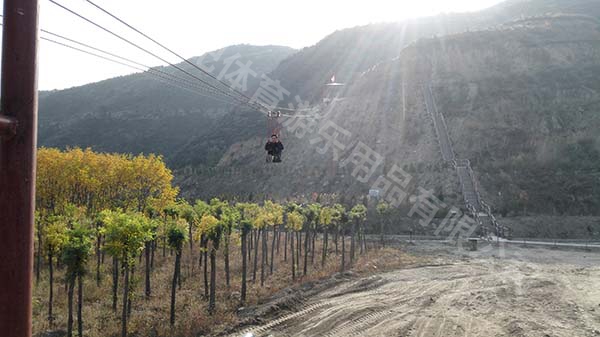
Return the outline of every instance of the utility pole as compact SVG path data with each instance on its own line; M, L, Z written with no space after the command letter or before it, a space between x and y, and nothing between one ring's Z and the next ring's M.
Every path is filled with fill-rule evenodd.
M0 127L0 335L4 337L31 337L31 292L33 257L33 234L35 199L35 175L37 130L37 62L38 14L38 0L4 0L1 82Z

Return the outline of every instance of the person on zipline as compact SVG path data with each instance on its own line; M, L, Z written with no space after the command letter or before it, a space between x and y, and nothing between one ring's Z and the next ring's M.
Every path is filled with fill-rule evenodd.
M267 153L271 158L268 158L268 160L271 159L272 162L281 162L281 155L284 148L283 144L280 142L277 135L273 134L266 144L264 149L268 152Z

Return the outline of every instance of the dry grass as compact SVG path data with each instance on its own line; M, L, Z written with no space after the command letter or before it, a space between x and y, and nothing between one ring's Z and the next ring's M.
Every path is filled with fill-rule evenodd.
M174 261L174 256L163 257L160 248L156 252L156 265L151 277L152 295L148 300L144 296L144 274L143 263L137 268L134 279L133 301L131 317L128 328L131 336L149 337L154 336L197 336L211 334L239 324L236 312L239 307L239 294L241 283L241 263L239 246L232 244L230 254L231 282L230 287L225 286L224 256L220 251L217 262L217 310L212 316L207 313L207 299L203 297L204 291L202 270L198 266L198 247L195 246L193 264L190 255L189 246L185 249L182 264L182 288L177 291L176 322L174 328L169 325L170 292ZM333 242L329 245L331 251L325 266L321 269L321 241L316 242L314 265L309 264L308 273L306 277L297 277L294 283L291 277L291 261L288 253L288 261L283 261L283 246L284 240L282 235L280 252L275 258L274 273L267 277L264 287L260 287L260 252L256 282L252 283L252 264L249 265L248 276L247 306L256 305L263 302L279 290L292 285L328 277L340 270L340 255L335 255ZM103 337L120 336L121 286L119 288L119 306L116 313L112 309L112 284L110 259L107 259L102 267L103 281L98 288L92 274L85 279L83 313L84 335L90 337ZM39 336L46 332L56 330L66 330L67 312L67 298L63 278L64 270L55 271L54 302L54 326L50 328L47 318L49 285L47 272L43 272L39 283L35 285L33 301L33 334ZM392 248L378 249L371 247L368 252L359 256L351 269L360 274L368 274L405 267L419 263L419 259ZM90 270L95 271L95 260L91 259Z

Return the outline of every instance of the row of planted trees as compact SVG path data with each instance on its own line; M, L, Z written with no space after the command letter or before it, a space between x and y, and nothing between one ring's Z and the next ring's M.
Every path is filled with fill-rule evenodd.
M51 327L54 323L53 306L54 268L63 269L68 304L67 333L69 337L74 334L74 306L77 301L77 334L83 336L83 284L86 278L101 288L105 269L111 272L112 308L121 318L121 336L126 336L134 298L135 284L131 281L136 273L143 273L143 294L147 300L153 296L153 274L158 260L173 260L169 320L171 325L175 324L177 291L183 282L181 265L185 254L192 270L196 265L203 270L198 278L188 278L184 282L201 282L203 292L197 295L199 301L207 300L208 314L214 314L217 303L216 283L223 283L232 292L239 290L230 288L232 278L240 279L239 306L246 305L249 282L263 285L277 268L289 270L290 282L309 274L309 265L325 266L334 254L341 272L353 263L357 253L366 251L365 222L368 209L361 203L348 207L338 203L278 203L268 200L259 203L227 201L215 198L208 201L198 200L191 204L183 200L176 200L177 190L171 187L172 176L160 157L99 154L78 149L66 151L41 149L38 164L39 184L49 184L38 188L36 266L38 281L41 268L47 268L49 277L48 320ZM234 275L230 269L232 255L241 260L241 272ZM217 279L217 268L224 270L224 279ZM230 254L237 248L240 254ZM122 304L119 311L119 296Z

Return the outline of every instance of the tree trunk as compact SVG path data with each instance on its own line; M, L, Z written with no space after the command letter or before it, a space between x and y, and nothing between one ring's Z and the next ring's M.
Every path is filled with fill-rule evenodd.
M67 293L68 299L68 306L67 327L67 335L68 337L72 337L73 335L73 302L75 282L75 277L69 277L68 282L67 280L68 285L68 289Z
M127 299L128 304L127 305L127 314L129 318L131 316L132 306L132 299L133 298L129 297ZM129 278L131 280L135 279L134 278L135 270L135 266L134 264L131 268ZM129 290L131 290L130 288Z
M207 269L208 263L208 243L206 239L203 246L204 252L203 251L204 259L204 264L203 268L204 278L204 295L205 299L209 299L209 294L208 273L208 267Z
M38 284L40 277L42 260L42 256L43 252L42 249L43 245L42 238L42 233L41 229L38 228L37 234L38 238L38 244L36 258L36 285Z
M155 253L157 245L156 239L155 238L152 242L151 247L152 247L151 252L151 256L150 269L152 270L154 269Z
M350 263L352 264L354 260L355 248L355 236L356 224L352 224L351 227L351 233L350 252Z
M339 232L339 228L336 228L335 232L334 233L335 252L336 255L338 255L338 242Z
M78 275L77 279L78 293L77 313L78 331L78 335L79 337L83 337L83 321L82 317L83 295L83 279L82 275Z
M178 283L178 279L180 274L180 272L181 250L180 252L179 250L176 254L174 270L172 282L171 296L170 311L170 325L173 326L175 322L175 312L176 292L176 288Z
M304 247L304 257L303 274L304 276L307 275L307 270L308 256L309 252L308 245L310 241L310 238L308 225L305 230Z
M229 243L231 234L230 231L226 231L226 236L224 241L225 247L224 246L225 252L224 250L225 257L224 266L225 264L226 284L226 285L229 289L230 285L230 271L229 250Z
M298 268L300 268L301 262L300 263L301 249L301 243L302 235L300 231L296 232L296 241L297 245L296 254L296 261Z
M325 265L326 260L327 256L328 235L328 229L326 226L324 229L323 246L322 265L323 268Z
M119 277L119 263L117 258L113 256L113 286L112 284L113 298L112 305L113 311L117 310L118 295L117 293L118 289Z
M208 311L211 316L214 312L215 308L216 280L216 250L214 247L211 249L210 258L210 265L211 273L210 280L211 278L210 289L210 293Z
M96 249L96 282L98 287L100 287L101 283L100 264L101 266L101 236L99 235L97 236Z
M281 229L281 225L279 225L276 232L277 232L277 245L276 250L279 257L280 242L280 238L282 230Z
M130 272L128 264L124 264L124 270L125 272L124 279L122 308L121 323L121 337L127 337L127 321L128 315L129 281L129 272Z
M242 277L241 284L240 301L240 305L244 306L246 299L247 283L247 230L242 229L241 240L241 245L242 267Z
M48 258L49 264L48 262L49 270L49 291L48 312L48 318L49 326L52 327L53 325L53 254L52 249L53 248L49 247L48 252Z
M367 251L367 244L365 232L363 227L361 231L362 232L362 236L364 249L364 253L368 252Z
M291 270L292 272L292 279L294 282L296 278L295 259L296 261L295 257L294 242L294 232L291 232L290 239L291 260L292 266Z
M265 266L269 267L269 260L268 245L269 233L268 229L265 228L263 231L263 235L262 240L263 240L261 244L262 253L264 256L265 262Z
M361 256L364 252L363 248L364 238L364 234L362 230L362 226L359 225L358 230L358 242L360 250L360 254Z
M267 233L266 229L262 229L262 240L261 261L261 270L260 283L261 287L264 286L265 276L265 265L267 261L268 252L267 247Z
M257 266L258 258L258 242L259 236L257 231L255 230L254 236L254 240L255 240L253 245L254 249L254 254L253 269L253 273L252 282L255 283L256 281Z
M105 258L105 252L103 249L101 252L101 264L104 264ZM105 237L103 236L101 236L101 241L102 239L101 247L104 242L105 244Z
M271 252L270 271L270 275L274 274L273 273L274 267L274 259L275 247L277 243L278 245L278 241L277 237L279 236L278 227L279 226L273 226L273 230L274 230L271 247Z
M287 258L288 240L289 232L287 231L285 231L284 236L284 261L287 262Z
M145 293L146 299L149 299L151 295L151 285L150 281L151 265L151 243L149 240L145 245Z
M316 227L315 227L312 232L311 239L311 266L315 265L314 264L315 250L315 245L317 233L317 231Z
M340 271L343 272L345 271L345 237L343 232L341 232L341 237L342 247L341 254L342 252L341 259L341 266Z
M204 246L205 236L203 233L200 238L200 246L201 250L199 258L199 267L202 267L203 259L203 258L205 254L203 252ZM205 262L206 264L206 261Z
M381 248L385 248L384 231L384 225L385 223L382 219L380 227L380 242Z
M190 250L190 257L192 257L194 256L193 251L193 232L192 223L190 222L188 226L189 230L188 236L189 240Z

